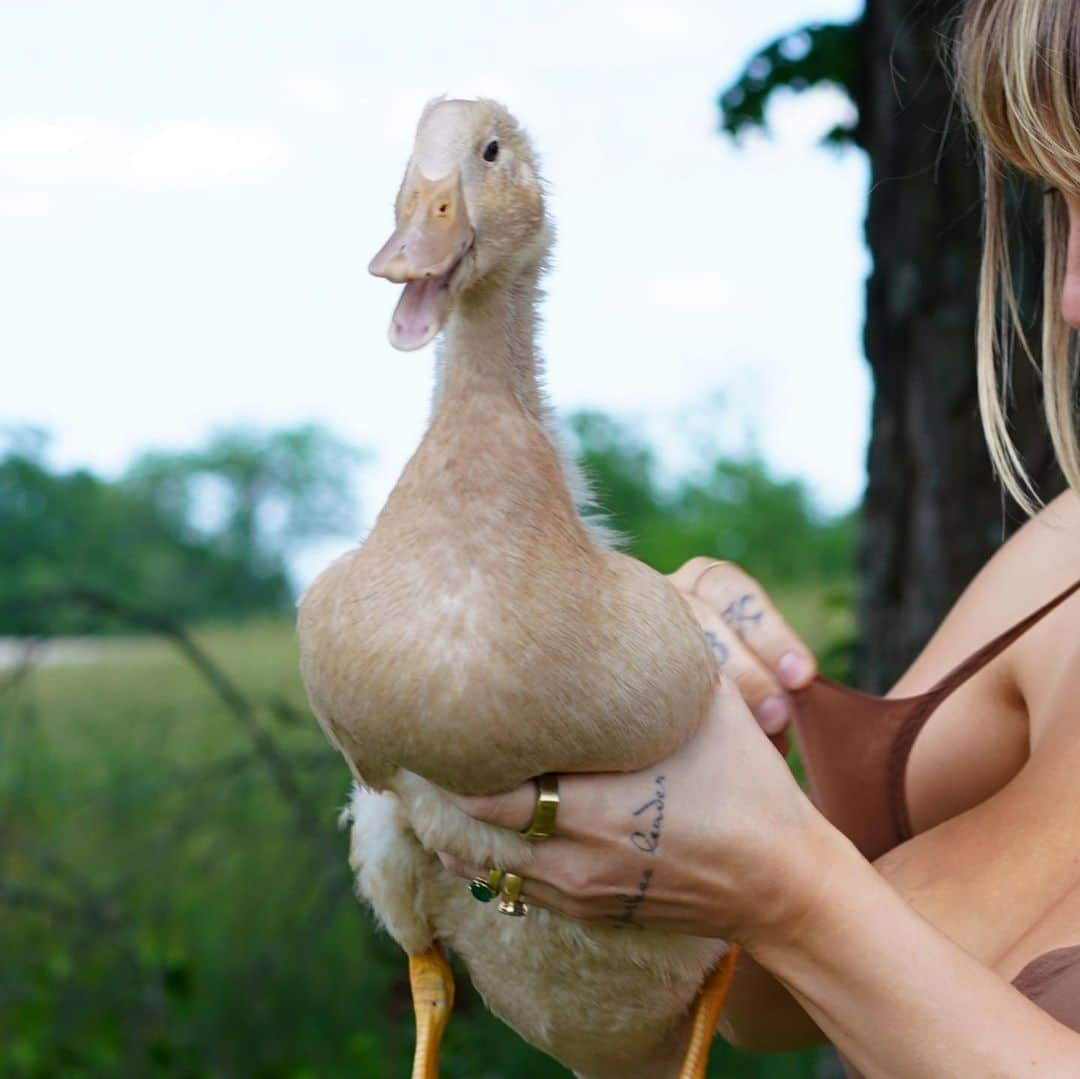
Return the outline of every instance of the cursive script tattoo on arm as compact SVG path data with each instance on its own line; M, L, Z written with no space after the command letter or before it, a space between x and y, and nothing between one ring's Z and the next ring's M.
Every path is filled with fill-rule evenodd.
M764 610L753 610L754 598L753 593L747 593L727 604L722 613L723 621L736 632L740 638L744 638L751 628L761 622L764 616Z
M662 833L667 790L665 775L659 774L654 777L654 795L632 813L634 818L646 817L648 826L635 828L630 834L630 842L641 852L648 855L655 855L659 847ZM636 920L637 910L644 902L655 871L649 866L643 870L635 891L631 894L622 893L617 896L622 908L614 920L616 926L642 928Z
M622 906L621 913L614 918L614 922L617 927L624 927L641 928L640 923L635 921L636 909L643 903L654 873L650 867L643 870L636 890L632 895L619 893L617 897Z
M648 854L654 854L659 846L663 821L666 796L664 775L657 775L654 780L655 788L654 796L632 813L635 818L651 812L651 825L648 831L636 830L630 836L631 840L638 849Z

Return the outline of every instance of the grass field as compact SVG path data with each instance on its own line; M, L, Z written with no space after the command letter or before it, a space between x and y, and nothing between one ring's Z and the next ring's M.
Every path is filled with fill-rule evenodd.
M413 1041L404 958L352 898L336 816L346 793L347 773L306 711L290 624L261 622L199 631L194 637L243 697L232 709L168 642L153 639L105 640L93 661L0 673L0 1075L22 1077L139 1076L376 1077L405 1077ZM443 1074L448 1079L567 1075L490 1017L461 978L459 1004L446 1043ZM819 650L851 633L847 608L807 592L780 600L796 625ZM784 1079L814 1075L814 1055L740 1056L718 1043L711 1074Z

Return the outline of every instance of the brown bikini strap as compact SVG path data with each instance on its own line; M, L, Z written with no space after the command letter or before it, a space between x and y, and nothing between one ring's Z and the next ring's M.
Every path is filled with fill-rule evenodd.
M923 696L939 702L947 697L992 661L1019 638L1041 621L1080 589L1080 579L1074 584L978 650L948 673Z

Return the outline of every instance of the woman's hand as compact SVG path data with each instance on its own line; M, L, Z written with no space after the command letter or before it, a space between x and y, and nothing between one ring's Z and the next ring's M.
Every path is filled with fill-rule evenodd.
M781 737L793 714L789 692L803 688L817 675L815 657L778 612L761 586L735 564L699 557L688 561L669 578L686 600L703 627L723 675L733 679L764 731L784 747Z
M821 820L796 784L785 763L758 727L733 682L723 678L704 724L677 752L653 768L630 774L567 774L560 776L560 803L554 837L537 841L529 867L502 866L525 877L524 899L578 919L744 940L763 927L778 927L799 921L815 894L822 876L807 838ZM481 798L451 797L466 812L484 821L519 831L528 825L536 802L536 787L530 782L509 793ZM466 878L486 875L488 867L468 866L441 855L446 867Z

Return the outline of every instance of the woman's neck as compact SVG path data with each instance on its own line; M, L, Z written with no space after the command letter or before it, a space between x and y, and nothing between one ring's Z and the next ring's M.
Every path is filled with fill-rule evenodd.
M511 393L524 410L538 420L542 420L544 411L539 384L539 361L535 345L536 304L538 297L539 267L530 267L513 279L502 279L482 283L462 296L448 324L438 360L434 403L436 411L459 395L474 396L479 393Z

